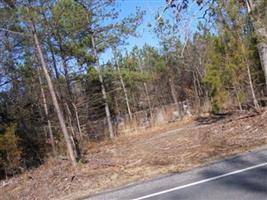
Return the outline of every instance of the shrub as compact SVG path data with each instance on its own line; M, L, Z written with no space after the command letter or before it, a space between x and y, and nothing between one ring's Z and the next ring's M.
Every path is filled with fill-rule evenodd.
M11 175L13 175L17 170L20 165L21 151L18 144L18 138L15 133L16 131L16 124L11 124L7 125L1 125L0 138L0 171L4 172L6 176Z

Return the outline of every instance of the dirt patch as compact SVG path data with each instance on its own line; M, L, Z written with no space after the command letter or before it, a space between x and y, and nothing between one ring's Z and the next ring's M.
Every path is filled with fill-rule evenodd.
M22 175L0 182L0 195L2 200L11 199L76 199L84 195L92 195L105 190L127 185L136 181L142 181L161 174L184 171L203 164L208 161L239 153L263 145L267 143L267 117L265 114L257 115L249 113L234 114L223 117L208 116L200 118L192 118L181 123L175 123L156 129L148 130L144 133L137 133L126 136L121 136L112 141L107 140L100 143L92 143L88 145L86 157L86 163L80 164L76 170L66 161L54 160L50 160L37 169L26 172Z

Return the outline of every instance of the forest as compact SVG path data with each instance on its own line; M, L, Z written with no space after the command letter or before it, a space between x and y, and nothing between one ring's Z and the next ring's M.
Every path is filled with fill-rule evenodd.
M267 0L168 0L154 1L150 4L165 5L154 14L141 7L136 8L134 12L122 17L117 5L119 2L122 6L132 1L97 0L0 0L0 169L0 179L7 179L43 165L50 158L68 160L74 167L84 162L88 144L105 140L112 141L128 132L159 126L162 116L162 109L169 109L167 123L182 120L186 116L198 116L204 113L218 114L231 111L260 113L266 103L267 67ZM129 38L141 38L140 27L144 26L154 35L158 45L152 45L144 42L144 46L135 45L131 48L127 48ZM189 6L196 8L199 16L194 29L184 26L187 22L185 16L190 16ZM144 19L148 14L155 20L148 24Z

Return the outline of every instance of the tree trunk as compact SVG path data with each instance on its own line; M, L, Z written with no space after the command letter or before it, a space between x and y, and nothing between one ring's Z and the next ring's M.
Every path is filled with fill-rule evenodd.
M61 52L61 55L62 60L63 64L64 76L66 83L67 88L70 99L71 102L73 98L73 95L71 89L71 80L70 80L68 67L66 59L64 55L62 55L63 53ZM62 52L62 49L60 46L60 52L61 50Z
M245 62L247 70L248 80L249 78L249 84L251 92L253 103L256 110L260 109L259 108L259 105L256 97L254 88L252 79L250 67L248 58L246 56L245 58ZM240 42L242 45L242 50L244 54L245 52L245 48L243 43L241 42Z
M71 140L76 150L75 153L76 153L75 155L79 160L81 157L81 153L78 140L77 141L77 136L75 131L74 130L74 129L71 116L72 116L72 114L67 103L65 103L66 108L68 117L69 121L68 119L69 123L68 124L71 131Z
M254 105L255 109L258 110L259 108L259 106L255 93L252 80L250 68L248 64L246 65L247 67L247 73L248 75L250 88L251 92Z
M254 1L252 0L245 0L248 12L250 14L251 18L255 31L258 42L257 49L258 47L258 52L260 57L262 68L264 72L265 82L265 86L267 86L267 38L266 23L264 17L261 20L260 16L257 16L257 9L260 10L259 6L261 6L261 0Z
M267 86L267 44L266 44L262 42L260 42L257 46L261 62L262 67L264 72L265 82L265 86Z
M177 108L178 114L179 112L179 117L183 117L182 116L180 109L179 102L177 101L177 97L175 88L172 78L169 78L169 83L171 91L171 93L173 101L175 104Z
M47 41L48 47L51 53L52 61L55 74L56 78L59 79L59 72L57 68L55 53L55 51L54 51L51 38L53 34L48 33L47 37ZM46 13L42 13L43 18L45 22L45 26L48 27L49 25L47 18L45 14Z
M201 110L200 111L201 105L200 99L199 92L197 84L197 79L196 81L197 77L195 76L197 76L195 72L193 70L192 74L193 72L193 80L195 95L195 99L198 111L198 115L200 114Z
M234 94L235 94L237 102L238 102L238 106L240 111L243 111L242 105L240 99L240 98L237 87L238 83L237 85L236 81L234 81L233 86L234 90Z
M74 150L71 144L70 136L69 135L66 126L64 118L57 99L53 84L47 68L47 65L44 59L43 53L41 49L40 45L36 32L35 28L33 23L31 23L31 29L34 41L34 43L36 47L39 59L41 63L41 66L48 84L49 91L51 95L53 104L54 106L58 117L62 132L64 136L68 152L70 158L72 162L73 166L76 166L76 160Z
M96 66L98 71L100 84L101 84L101 89L103 97L103 98L105 105L105 111L108 124L110 138L113 138L114 136L113 128L112 125L110 112L109 105L108 106L106 91L104 86L103 79L101 72L99 60L97 51L95 41L95 39L93 35L91 37L93 49L93 51L96 61Z
M80 123L79 116L78 112L77 107L73 102L72 104L74 108L76 120L78 130L79 134L79 138L81 143L81 146L83 146L83 136Z
M172 98L174 103L178 105L178 104L175 88L173 82L171 78L169 78L169 83L171 91Z
M149 95L147 84L146 82L143 82L144 87L147 100L149 108L150 118L153 119L153 114L152 110L151 101ZM142 65L139 57L138 59L138 63L140 71L143 73L143 70Z
M113 48L113 52L115 61L115 64L119 74L120 83L121 83L124 95L127 108L128 114L131 122L132 120L132 114L130 106L129 101L127 90L127 87L126 89L125 84L121 74L120 67L118 66L117 57L117 53L115 48Z
M55 158L57 154L56 153L55 143L53 134L52 130L51 123L48 116L48 110L46 98L43 87L43 84L41 76L39 69L38 67L38 76L41 89L41 93L44 109L45 113L45 117L47 121L49 136L51 144L52 150L54 156Z
M55 53L52 46L50 39L49 37L47 40L47 41L49 49L51 53L52 60L53 66L55 73L56 78L59 79L59 73L57 67L55 55Z

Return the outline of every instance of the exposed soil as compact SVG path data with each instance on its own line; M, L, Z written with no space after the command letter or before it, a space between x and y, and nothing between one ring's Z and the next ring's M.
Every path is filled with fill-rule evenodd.
M267 144L267 114L266 111L260 114L243 113L201 117L193 117L180 122L170 124L157 129L153 129L125 136L121 136L112 141L107 140L99 143L91 143L87 148L86 163L80 163L75 171L68 161L50 159L43 165L36 169L24 173L8 180L0 182L0 199L18 199L22 200L37 199L78 199L79 197L91 195L107 190L127 185L138 181L142 181L161 174L185 171L204 164L208 161L222 158L252 149Z

